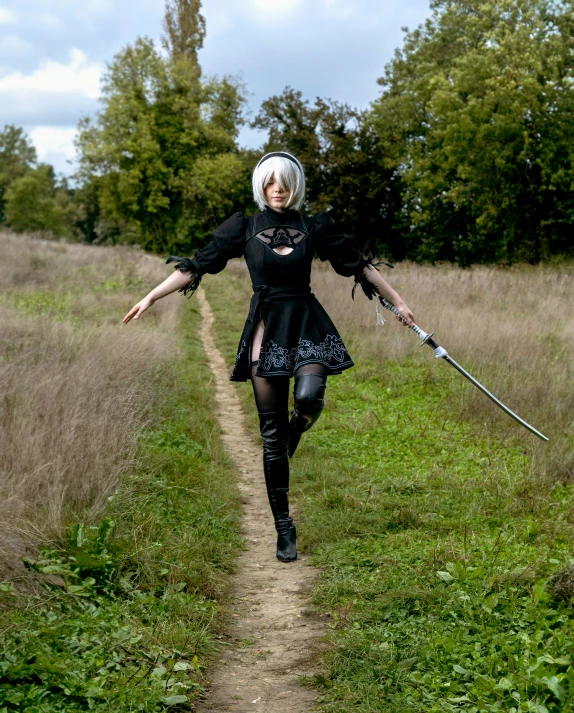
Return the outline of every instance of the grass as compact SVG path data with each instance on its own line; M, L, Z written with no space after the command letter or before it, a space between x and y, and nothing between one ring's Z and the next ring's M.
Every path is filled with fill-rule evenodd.
M36 240L4 233L0 237L3 259L0 269L0 469L0 506L3 516L0 526L0 576L25 576L18 557L33 551L44 539L55 536L87 512L92 520L103 514L107 500L122 474L133 466L139 429L151 421L165 379L171 370L179 314L175 303L160 304L142 330L122 329L121 318L138 293L158 281L165 270L160 261L133 249L113 250Z
M12 375L19 369L23 387L13 375L12 422L22 434L27 416L37 423L24 390L36 384L27 371L37 363L44 377L34 392L53 421L51 444L30 431L31 446L46 444L44 453L21 453L4 434L3 453L11 453L13 471L28 479L27 491L5 477L3 495L10 518L2 524L13 545L4 551L4 577L0 584L0 711L25 711L29 713L188 710L204 689L206 668L219 649L226 621L227 581L243 542L237 533L240 506L232 466L224 452L214 416L209 367L196 335L199 317L197 307L177 295L161 303L130 331L114 326L141 293L139 281L157 281L158 261L128 251L47 244L18 237L18 251L26 263L45 264L56 254L62 285L58 288L32 271L29 281L3 275L10 284L4 295L13 337L5 342L1 368ZM30 466L43 458L47 475L45 485ZM84 433L86 410L90 413L92 432ZM38 344L44 344L51 359L42 359ZM54 293L74 295L67 301L54 298ZM102 291L85 288L93 280ZM26 337L19 345L13 336L19 333ZM68 410L67 403L75 392L78 397ZM90 437L109 440L90 445ZM73 454L83 444L89 451ZM97 445L105 451L98 460ZM90 487L80 487L85 477ZM61 450L61 461L52 462Z
M333 624L321 661L324 673L305 682L317 688L321 713L390 711L480 713L494 711L552 713L571 711L574 705L572 588L564 594L557 583L572 581L574 502L572 497L571 424L565 417L571 402L569 346L572 324L566 287L570 267L517 270L432 268L397 265L393 282L405 296L423 328L438 323L437 336L455 357L553 439L548 449L501 414L456 373L417 349L415 336L393 324L375 330L373 303L349 301L350 284L319 268L314 279L314 289L340 329L358 366L328 382L325 412L313 430L305 436L292 463L292 491L301 513L300 544L323 570L313 596L316 605L331 613ZM230 361L234 355L250 290L241 264L204 283L216 314L220 343ZM525 333L523 317L530 310L538 330ZM438 309L437 283L444 287L450 302ZM247 386L241 390L252 413L251 396ZM552 303L551 317L542 321Z
M321 659L322 673L303 682L317 689L321 712L429 711L565 713L573 708L573 467L571 266L473 269L401 265L389 275L425 329L434 327L440 342L521 415L551 437L550 445L538 443L447 367L419 349L413 334L393 324L375 330L373 304L361 297L350 303L350 284L321 265L315 270L314 289L341 331L358 366L328 383L327 409L314 429L305 436L292 463L292 491L301 512L300 545L323 570L312 597L333 621ZM0 435L2 534L0 597L0 711L55 712L190 710L205 684L205 671L225 627L226 582L242 542L237 534L239 503L232 470L219 441L205 356L196 342L197 305L176 295L157 304L135 329L121 329L118 319L166 270L158 260L129 249L106 249L38 241L2 234L0 361L2 416ZM223 274L203 280L217 317L218 342L231 363L251 292L243 264L233 263ZM239 386L257 433L250 384Z

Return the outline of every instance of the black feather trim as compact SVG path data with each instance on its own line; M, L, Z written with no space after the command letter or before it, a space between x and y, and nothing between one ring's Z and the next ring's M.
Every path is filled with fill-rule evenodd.
M382 261L377 262L373 262L374 258L371 254L365 258L360 270L355 277L355 281L352 290L352 298L354 299L356 289L359 284L370 301L375 296L379 295L374 285L367 279L363 273L364 269L368 265L378 270L378 265L384 265L390 268L394 268L394 265L390 263Z
M183 258L175 256L171 256L166 260L166 264L173 262L175 262L174 269L177 269L192 273L193 277L190 283L179 289L178 292L181 292L185 296L192 296L199 286L201 281L202 276L196 272L196 268L191 258Z

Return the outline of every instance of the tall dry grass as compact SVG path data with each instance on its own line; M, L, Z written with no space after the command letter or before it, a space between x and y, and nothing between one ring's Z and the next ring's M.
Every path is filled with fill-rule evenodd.
M465 388L461 406L467 415L491 431L495 430L505 437L519 438L535 456L533 463L538 472L556 480L574 480L573 426L574 416L574 312L574 265L550 266L518 266L507 268L480 266L465 270L452 265L426 266L404 263L382 273L413 310L417 324L427 332L434 331L439 343L512 409L551 439L546 445L506 416L474 387ZM349 289L333 271L322 266L314 272L314 290L343 332L353 335L353 348L357 357L366 356L387 359L419 358L431 362L434 358L429 348L421 349L415 334L398 324L390 312L384 312L392 319L383 327L375 327L375 306L361 295L349 306ZM450 369L445 363L437 361L433 368Z
M121 324L121 319L129 307L169 273L162 261L130 248L104 248L46 241L0 231L0 491L0 576L13 576L19 572L18 558L45 540L59 535L68 522L96 518L100 515L121 474L134 465L138 430L152 417L161 397L161 383L169 374L180 299L169 298L158 303L139 323Z
M394 269L380 268L382 275L401 295L413 311L418 325L427 332L434 331L436 339L465 367L508 406L550 438L545 444L514 422L473 387L463 388L463 376L454 375L455 391L449 392L444 412L462 410L463 415L476 421L477 431L496 432L504 438L519 439L527 452L532 452L535 475L551 481L574 481L574 310L574 265L520 265L509 268L482 266L464 269L451 265L433 266L399 262ZM366 299L359 288L351 302L352 281L336 274L329 265L317 262L313 269L312 288L348 343L355 362L366 357L381 361L381 374L384 379L384 360L418 359L427 362L430 372L452 368L436 360L428 347L421 349L414 333L398 324L393 315L382 308L387 325L376 328L375 302ZM231 269L248 282L244 263L238 261Z

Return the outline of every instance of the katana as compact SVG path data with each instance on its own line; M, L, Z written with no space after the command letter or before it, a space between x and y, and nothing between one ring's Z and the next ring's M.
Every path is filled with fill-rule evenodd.
M392 312L396 315L416 333L421 339L421 346L427 344L433 349L436 358L441 358L451 365L511 417L531 432L543 440L548 442L548 438L521 418L504 404L462 367L452 358L444 348L439 345L433 338L434 332L428 334L415 324L409 324L405 318L399 312L396 307L379 295L379 300L384 307ZM377 308L377 324L383 324L384 322Z

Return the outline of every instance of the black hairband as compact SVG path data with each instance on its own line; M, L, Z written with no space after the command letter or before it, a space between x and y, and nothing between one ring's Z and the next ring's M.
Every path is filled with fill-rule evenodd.
M286 158L290 160L300 169L301 167L298 161L294 157L289 154L285 152L271 152L262 158L257 165L257 168L266 160L273 157L278 156Z

